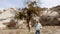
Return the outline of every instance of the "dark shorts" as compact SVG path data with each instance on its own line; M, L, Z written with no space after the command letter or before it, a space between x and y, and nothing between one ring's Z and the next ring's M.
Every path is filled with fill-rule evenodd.
M36 34L40 34L40 30L36 30Z

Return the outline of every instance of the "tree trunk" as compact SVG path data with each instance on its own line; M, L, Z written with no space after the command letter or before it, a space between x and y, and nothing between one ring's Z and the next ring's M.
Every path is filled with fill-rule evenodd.
M30 33L30 29L29 22L31 20L27 19L27 26Z
M17 28L19 28L18 24L18 20L17 18L16 27Z

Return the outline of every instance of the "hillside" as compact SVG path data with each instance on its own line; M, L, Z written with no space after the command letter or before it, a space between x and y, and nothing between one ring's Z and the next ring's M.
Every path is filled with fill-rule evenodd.
M34 28L33 30L32 28L30 32L28 32L27 28L24 29L10 29L0 30L0 34L34 34L35 32ZM43 26L43 28L41 30L41 34L60 34L60 26Z

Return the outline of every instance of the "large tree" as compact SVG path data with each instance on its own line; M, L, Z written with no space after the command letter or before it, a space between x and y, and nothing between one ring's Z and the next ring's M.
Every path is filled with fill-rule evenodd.
M36 5L36 1L32 2L31 1L28 5L27 12L27 23L29 25L27 25L30 32L30 30L29 22L32 18L33 14L40 17L40 7L36 6L34 8L34 5Z
M23 12L19 12L18 15L16 15L16 17L17 19L21 19L24 18L27 21L27 25L30 32L30 26L29 25L30 20L32 20L32 16L36 15L37 16L40 17L40 7L37 6L33 6L38 4L36 4L36 1L33 2L30 2L29 4L27 4L27 7L23 8ZM27 8L28 7L28 8ZM26 11L25 10L26 10ZM26 15L27 14L27 15ZM34 15L33 15L34 14Z

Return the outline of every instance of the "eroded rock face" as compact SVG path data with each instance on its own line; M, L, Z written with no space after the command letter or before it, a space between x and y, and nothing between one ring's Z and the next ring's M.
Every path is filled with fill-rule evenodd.
M58 12L60 16L60 5L50 8L50 10Z
M15 15L15 9L11 9L13 8L9 9L8 9L4 12L0 14L0 24L2 24L1 28L2 27L5 27L7 23L8 24L10 21L10 20L14 19Z
M2 10L0 10L0 14L1 14L5 11Z
M41 20L45 22L41 24L46 25L59 25L59 23L58 19L60 14L58 13L60 12L54 11L55 9L54 10L50 9L46 9L48 10L41 11Z
M1 11L0 14L2 13Z

